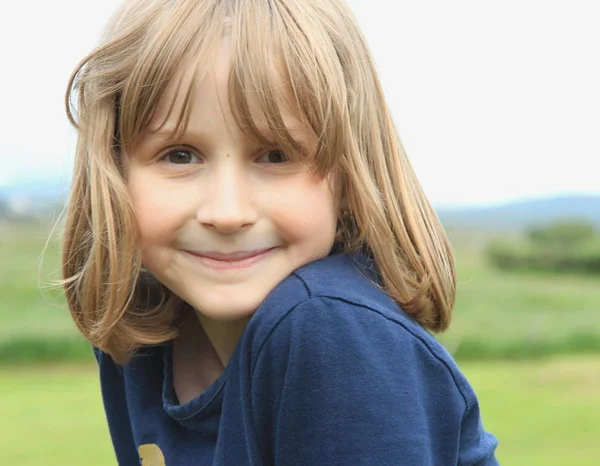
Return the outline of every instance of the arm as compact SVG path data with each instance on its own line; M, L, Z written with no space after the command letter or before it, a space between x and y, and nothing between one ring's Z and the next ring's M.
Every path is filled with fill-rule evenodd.
M398 323L372 310L331 299L317 298L304 303L287 315L262 347L253 375L253 394L257 432L267 440L264 448L275 465L388 465L411 464L426 465L477 464L496 465L493 455L496 443L494 438L481 430L478 411L468 404L446 363L435 356L426 343Z
M130 465L139 464L139 457L135 447L129 416L122 369L106 354L94 347L94 353L98 363L102 396L109 429L118 464L123 465Z
M459 458L458 465L497 466L499 464L494 453L497 446L497 441L495 437L485 432L480 413L479 404L475 394L472 388L461 373L456 382L462 387L461 391L466 401L466 407L461 424Z

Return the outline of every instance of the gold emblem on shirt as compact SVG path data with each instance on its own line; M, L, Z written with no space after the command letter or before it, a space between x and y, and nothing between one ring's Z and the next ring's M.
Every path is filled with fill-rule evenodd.
M141 460L141 466L166 466L165 459L163 454L160 448L155 444L147 444L141 445L138 449L138 453Z

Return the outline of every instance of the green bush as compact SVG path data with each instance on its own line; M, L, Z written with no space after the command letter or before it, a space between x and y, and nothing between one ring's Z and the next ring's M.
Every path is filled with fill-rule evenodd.
M30 364L34 363L83 362L92 362L94 359L91 345L80 336L76 335L72 337L57 338L37 336L27 336L17 337L5 340L0 340L0 366Z
M529 229L528 236L532 243L544 246L551 245L560 246L571 246L592 240L596 233L594 227L591 223L585 221L569 220L563 220L544 227L535 226Z
M530 230L526 238L515 240L497 240L490 243L486 250L487 259L496 267L507 270L523 269L558 272L600 273L600 236L594 234L594 230L592 226L583 222L560 222L544 228L534 228Z

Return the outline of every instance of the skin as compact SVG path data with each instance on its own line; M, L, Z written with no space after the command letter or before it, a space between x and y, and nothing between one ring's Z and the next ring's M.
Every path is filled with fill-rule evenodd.
M144 266L160 281L194 308L201 326L223 366L227 363L250 317L269 293L295 269L328 255L334 242L337 219L337 205L329 179L312 175L304 163L286 161L286 156L275 147L265 147L243 135L235 123L227 96L227 85L230 72L231 52L229 41L224 39L211 72L200 82L195 95L189 125L181 138L171 142L169 135L180 109L190 76L183 75L183 86L178 94L175 84L168 88L142 141L126 156L127 183L138 225ZM309 152L319 141L290 105L284 116L286 127L291 128ZM270 250L257 258L244 261L214 260L198 257L205 254L246 252L266 249ZM156 131L165 118L169 105L174 99L175 107L163 130Z

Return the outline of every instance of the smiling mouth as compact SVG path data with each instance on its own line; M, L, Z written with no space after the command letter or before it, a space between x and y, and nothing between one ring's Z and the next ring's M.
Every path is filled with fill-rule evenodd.
M209 267L217 270L234 269L238 269L248 267L268 257L277 247L250 251L243 251L227 254L213 251L207 252L184 251L196 260Z

